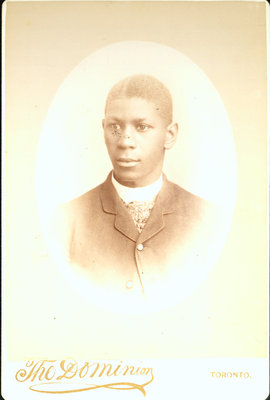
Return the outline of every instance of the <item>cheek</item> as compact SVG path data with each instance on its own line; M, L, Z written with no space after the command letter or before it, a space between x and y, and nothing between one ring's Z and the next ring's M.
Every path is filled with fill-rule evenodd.
M164 152L164 142L163 138L156 138L156 140L149 141L146 146L148 155L152 158L157 158L161 157Z
M148 151L144 153L144 166L149 169L156 168L154 167L158 165L162 162L164 153L160 147L161 146L152 146L152 147L148 149Z
M105 136L105 143L108 150L109 152L109 150L112 151L114 147L114 145L113 141L110 137L106 136L108 137Z

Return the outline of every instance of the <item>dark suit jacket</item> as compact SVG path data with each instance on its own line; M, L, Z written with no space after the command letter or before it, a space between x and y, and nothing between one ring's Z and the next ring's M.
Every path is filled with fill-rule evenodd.
M70 262L87 272L91 281L104 287L126 293L134 291L141 291L147 293L152 286L173 279L174 273L198 265L203 262L205 255L205 249L210 237L212 214L212 207L208 202L199 197L168 181L165 176L163 186L157 198L149 218L143 230L139 233L132 219L113 186L110 173L104 183L66 204L61 209L61 239L64 243Z

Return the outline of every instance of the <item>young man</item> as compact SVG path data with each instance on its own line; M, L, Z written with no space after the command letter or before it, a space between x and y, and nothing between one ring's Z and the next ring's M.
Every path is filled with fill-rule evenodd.
M102 122L107 149L114 169L104 183L67 204L63 207L66 218L66 224L64 230L66 236L65 245L69 261L85 271L91 281L103 287L125 293L140 292L146 295L156 285L161 285L174 277L178 270L202 260L208 229L208 203L167 180L162 171L165 151L170 149L176 141L178 130L177 123L173 122L172 101L171 96L167 88L155 78L147 75L134 75L119 82L112 88L108 95L105 108L105 115Z

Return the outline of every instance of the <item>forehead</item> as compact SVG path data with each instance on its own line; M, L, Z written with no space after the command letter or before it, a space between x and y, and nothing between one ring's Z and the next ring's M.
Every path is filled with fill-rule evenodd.
M143 98L137 97L120 97L110 100L107 104L105 114L105 118L132 119L149 119L159 121L163 121L160 110L160 107L152 101Z

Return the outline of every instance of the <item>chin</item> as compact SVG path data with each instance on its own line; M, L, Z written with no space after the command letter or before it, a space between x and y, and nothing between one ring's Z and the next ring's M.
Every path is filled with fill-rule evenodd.
M121 184L127 186L134 187L138 186L137 184L139 179L135 175L131 173L127 173L123 174L123 173L120 174L116 172L114 174L114 178Z

